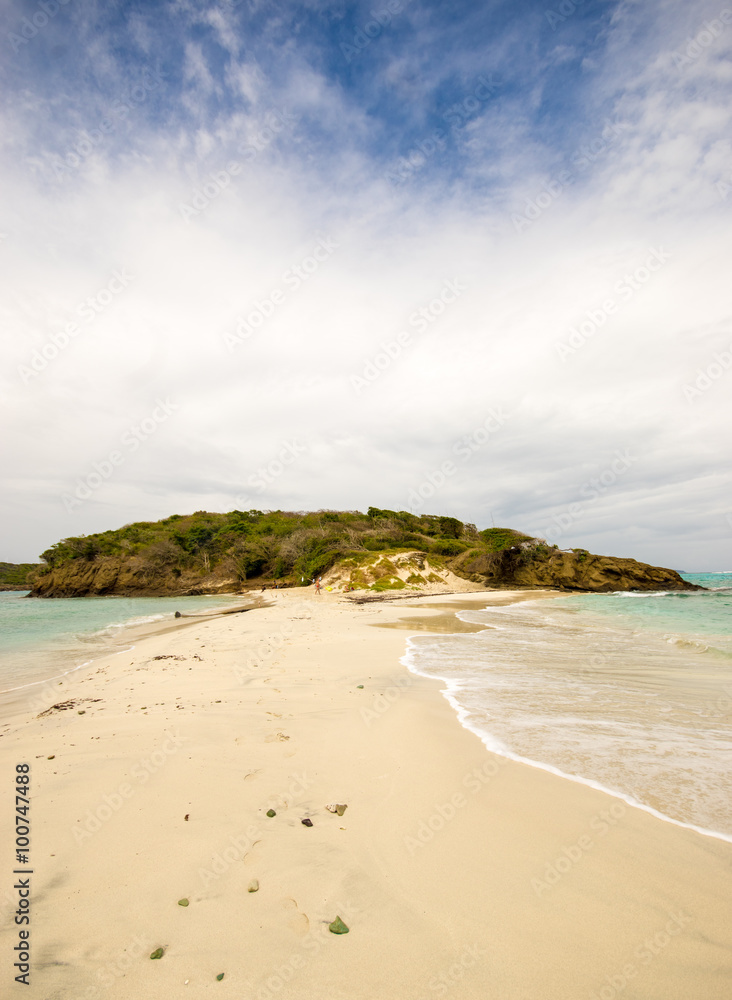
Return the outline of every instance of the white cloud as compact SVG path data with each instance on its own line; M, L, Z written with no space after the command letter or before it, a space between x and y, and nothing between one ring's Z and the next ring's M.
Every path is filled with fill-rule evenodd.
M511 220L579 147L551 147L532 125L531 108L517 98L486 105L466 133L464 174L451 185L437 153L423 176L396 188L385 180L387 167L366 152L370 116L342 87L294 55L289 76L275 88L254 62L228 72L242 102L207 117L204 98L221 93L221 82L198 44L186 45L186 97L196 128L164 131L145 112L129 125L130 147L124 156L105 142L69 177L55 184L26 168L42 161L53 145L37 137L50 106L29 97L23 115L7 114L6 238L0 245L6 291L3 382L17 434L5 444L7 519L18 531L4 543L3 559L30 559L59 537L200 508L232 509L258 467L294 437L308 449L251 507L407 507L410 492L449 459L457 470L424 509L535 531L546 525L626 448L638 456L631 469L576 519L562 542L687 568L715 568L732 541L724 518L729 490L726 423L732 368L690 402L683 392L732 342L726 291L731 232L715 184L730 171L728 84L714 52L693 64L695 94L687 94L668 53L691 29L675 5L656 6L655 34L627 32L628 19L642 16L635 6L608 28L606 53L588 86L585 134L593 141L607 118L626 125L521 233ZM60 497L117 447L125 432L167 397L178 407L83 506L69 515ZM218 193L213 179L260 134L272 109L291 112L295 121L271 136ZM72 320L80 331L39 374L24 380L17 372ZM455 444L481 426L496 406L509 416L465 464L456 461ZM377 378L357 393L351 382L404 331L410 337ZM86 322L78 314L84 302L106 290L116 269L135 276ZM617 307L563 361L555 346L605 310L608 299ZM222 336L248 316L264 317L248 340L230 352ZM437 316L428 312L449 280L466 286ZM672 254L658 271L633 278L654 247ZM198 189L209 203L186 223L179 209ZM208 19L234 52L229 20L213 12ZM76 109L80 120L95 121L97 96ZM615 54L619 36L632 47L626 71ZM321 238L339 245L321 261L313 255ZM391 65L391 74L406 82L407 68Z

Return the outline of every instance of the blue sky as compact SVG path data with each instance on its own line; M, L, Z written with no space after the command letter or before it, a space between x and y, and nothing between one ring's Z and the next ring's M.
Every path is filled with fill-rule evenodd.
M732 362L732 312L727 294L732 194L732 10L711 2L424 3L95 3L50 1L1 5L2 153L3 391L10 434L4 443L5 560L30 560L58 538L197 509L409 508L520 528L558 543L690 569L732 569L728 426Z

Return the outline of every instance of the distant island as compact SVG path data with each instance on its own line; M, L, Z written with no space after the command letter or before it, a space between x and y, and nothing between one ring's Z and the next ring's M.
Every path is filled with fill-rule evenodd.
M426 592L448 588L457 581L479 588L555 588L572 591L655 590L697 590L674 570L649 566L632 559L596 556L583 549L559 550L557 546L508 528L477 529L475 525L448 516L422 515L370 507L366 514L356 511L285 512L256 510L173 515L157 522L137 522L112 531L63 539L41 554L41 567L30 567L27 577L32 597L70 597L94 595L165 596L242 592L267 586L298 587L322 577L323 586L338 591L352 590Z
M30 579L30 574L42 568L42 564L16 564L5 562L0 562L0 591L11 591L26 590L31 588Z

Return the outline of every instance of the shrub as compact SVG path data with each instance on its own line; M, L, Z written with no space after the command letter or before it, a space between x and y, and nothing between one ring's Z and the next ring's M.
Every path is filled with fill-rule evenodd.
M456 539L439 539L433 543L433 551L440 555L447 556L452 556L457 555L470 548L469 544L460 541Z

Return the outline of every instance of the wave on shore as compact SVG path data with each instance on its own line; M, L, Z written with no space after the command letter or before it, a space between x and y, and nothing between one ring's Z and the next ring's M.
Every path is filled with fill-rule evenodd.
M671 612L642 619L642 607L628 619L623 595L584 595L458 612L459 619L489 626L483 633L411 636L404 662L411 671L446 682L446 694L464 726L477 734L489 750L605 790L662 818L732 842L732 803L728 791L728 760L732 745L732 635L688 631L676 615L674 635L662 630L671 624ZM698 627L703 618L695 607L684 621ZM706 594L682 596L704 602ZM714 613L705 620L715 628ZM647 602L661 596L642 595Z
M91 660L125 645L132 629L173 619L177 609L188 614L243 604L242 594L163 598L91 597L83 598L60 598L49 601L25 600L26 591L0 593L0 631L3 637L0 653L0 694L23 689L50 679L56 679L87 665Z

